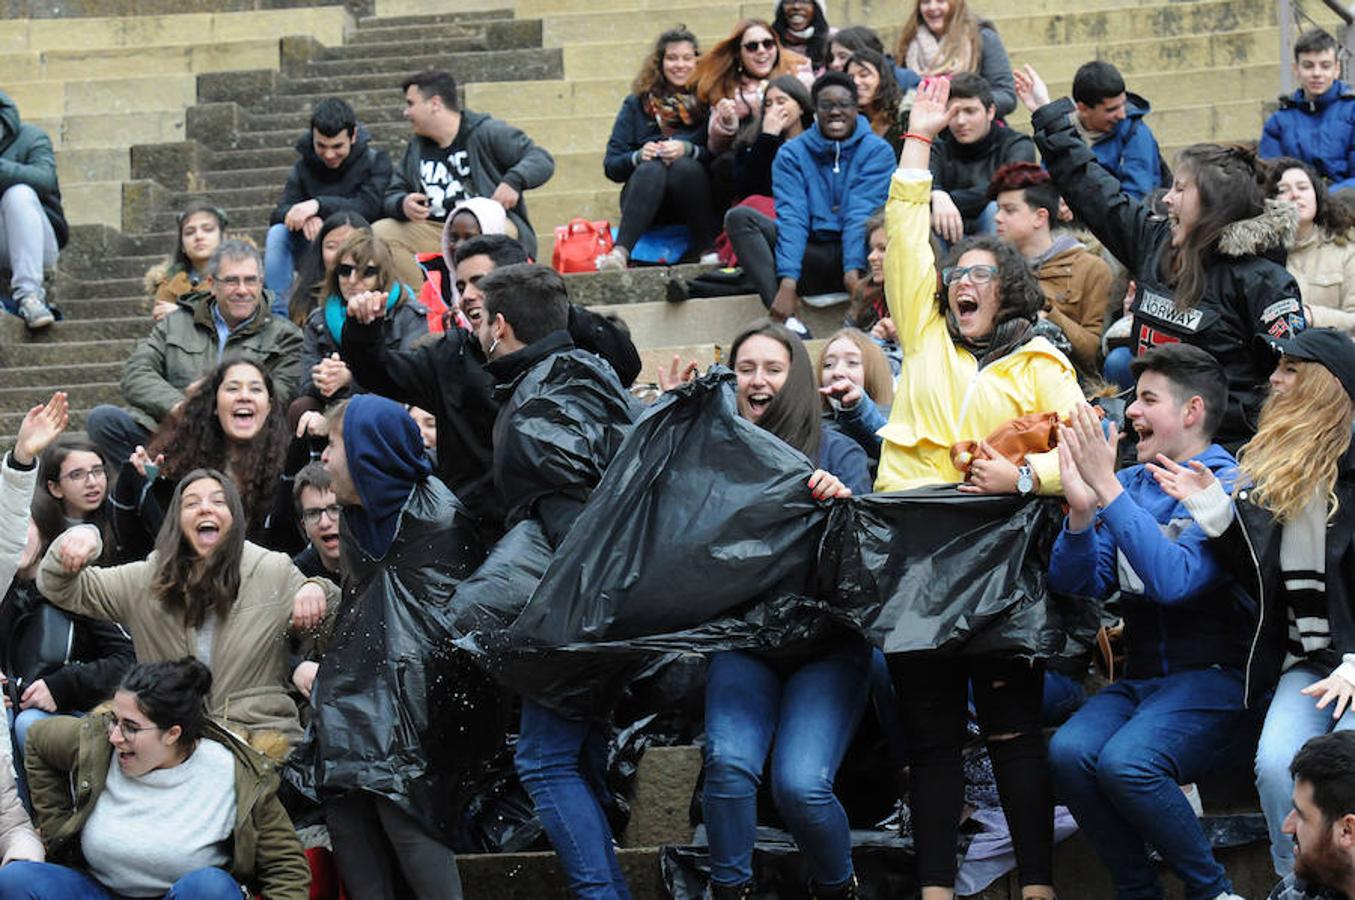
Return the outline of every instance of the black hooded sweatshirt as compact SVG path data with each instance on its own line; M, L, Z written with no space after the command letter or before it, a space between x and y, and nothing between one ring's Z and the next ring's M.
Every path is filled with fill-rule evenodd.
M318 216L323 219L337 212L350 211L361 215L370 222L380 217L381 203L391 176L391 164L388 154L370 145L370 136L365 128L359 125L349 154L336 169L328 168L314 150L312 133L309 129L294 143L300 158L293 166L279 202L270 216L270 225L282 223L289 209L295 204L313 199L319 202Z

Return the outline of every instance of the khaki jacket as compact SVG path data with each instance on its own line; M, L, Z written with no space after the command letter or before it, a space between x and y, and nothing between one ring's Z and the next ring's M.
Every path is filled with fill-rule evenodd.
M1042 264L1036 274L1040 287L1046 298L1046 312L1048 320L1059 326L1072 345L1072 360L1081 374L1100 378L1100 343L1102 326L1113 280L1109 267L1100 257L1081 246L1075 246L1055 255Z
M211 716L253 742L267 733L280 734L292 746L302 737L297 708L291 696L290 621L295 593L307 582L318 585L326 592L328 610L336 609L338 590L327 578L306 579L287 556L246 542L242 551L240 588L229 616L216 627L211 654L212 689L208 699ZM181 614L158 603L149 591L158 555L153 551L146 560L113 567L86 567L74 575L65 571L58 556L67 531L53 542L42 562L38 577L38 589L55 605L70 612L95 618L120 622L132 635L138 662L172 660L197 654L197 629L186 625Z
M212 369L223 356L238 355L259 362L273 377L280 405L285 408L297 394L303 336L295 324L270 312L271 293L265 292L255 317L228 336L223 353L218 353L218 337L212 311L214 303L211 292L199 290L177 299L180 307L155 324L148 337L139 342L123 370L121 387L136 422L152 432L176 404L184 399L184 389Z
M1355 335L1355 241L1337 242L1320 229L1316 229L1308 238L1296 240L1287 257L1286 267L1299 284L1302 301L1309 310L1314 326L1335 328Z
M81 866L80 833L104 789L113 754L107 731L107 714L96 713L86 717L56 716L36 723L29 734L26 750L26 765L31 797L40 827L47 838L50 860L60 864ZM236 819L233 837L231 875L266 900L307 900L311 874L295 830L276 794L279 780L269 761L209 720L203 737L223 744L235 758Z

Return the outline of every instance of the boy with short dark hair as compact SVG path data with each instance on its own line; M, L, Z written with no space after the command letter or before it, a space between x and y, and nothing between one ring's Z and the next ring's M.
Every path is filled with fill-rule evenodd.
M1341 80L1337 42L1323 29L1314 29L1304 33L1294 45L1293 75L1299 86L1293 93L1279 98L1279 107L1265 122L1257 153L1263 158L1293 157L1312 164L1329 182L1329 190L1334 191L1355 187L1355 88Z
M1255 625L1255 605L1213 555L1206 534L1190 515L1189 502L1177 502L1156 483L1152 461L1164 457L1179 462L1198 460L1230 487L1237 461L1212 440L1222 419L1228 391L1224 369L1208 352L1182 342L1153 348L1133 361L1138 396L1125 413L1138 436L1137 465L1115 473L1117 430L1111 424L1104 433L1091 408L1083 404L1059 430L1058 454L1069 514L1050 557L1050 588L1060 593L1100 598L1119 590L1124 612L1125 676L1093 697L1053 736L1049 752L1056 788L1111 875L1118 896L1162 896L1147 847L1153 847L1184 883L1188 897L1237 899L1179 783L1190 783L1206 772L1245 710L1244 668Z

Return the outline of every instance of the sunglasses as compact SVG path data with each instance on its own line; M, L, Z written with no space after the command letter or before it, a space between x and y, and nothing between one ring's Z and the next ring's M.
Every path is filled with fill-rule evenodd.
M352 277L358 270L355 265L347 263L342 263L337 265L335 271L339 279L346 279ZM366 279L375 278L380 274L380 270L378 266L369 264L361 270L361 278Z
M760 41L754 40L745 41L742 45L743 49L751 53L760 50L770 50L776 47L776 40L773 38L768 38Z

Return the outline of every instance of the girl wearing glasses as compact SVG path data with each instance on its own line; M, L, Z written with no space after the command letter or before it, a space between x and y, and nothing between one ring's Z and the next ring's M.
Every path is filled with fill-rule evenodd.
M362 389L353 380L351 371L338 352L347 315L348 302L355 297L378 294L384 298L386 313L380 320L387 351L408 350L416 340L428 334L427 310L416 298L411 288L398 280L386 242L365 231L356 231L338 248L335 267L326 275L324 291L325 299L308 317L303 330L302 371L298 397L289 408L288 421L298 435L318 428L321 413L333 403Z
M122 679L108 713L84 719L57 717L34 729L30 760L34 805L52 863L17 862L0 869L0 899L167 897L196 900L239 900L243 892L276 900L304 900L308 895L310 873L299 841L277 794L278 778L270 765L209 718L205 702L214 679L202 661L186 658L137 665Z
M939 285L928 234L930 210L929 144L950 122L948 79L929 79L919 89L904 147L886 206L885 296L903 354L903 367L883 440L876 490L887 491L963 481L951 460L948 447L960 440L979 439L1010 420L1029 413L1054 411L1064 415L1083 400L1073 365L1057 348L1031 332L1045 301L1037 283L1019 252L989 236L968 239L953 249ZM1015 658L921 658L903 653L889 659L908 739L909 780L923 900L953 897L956 872L956 838L963 800L962 747L966 738L966 686L972 681L976 706L1015 847L1024 898L1052 897L1053 798L1040 722L1043 668ZM1001 458L974 460L970 479L958 489L970 493L1060 493L1057 453L1029 455L1019 466Z
M301 735L297 706L288 691L294 673L290 661L293 611L310 614L336 600L337 590L327 579L304 578L287 556L246 541L246 512L232 479L216 469L199 468L185 474L175 489L152 553L143 561L112 567L89 566L102 549L97 529L79 525L64 532L49 548L39 570L38 587L53 604L72 613L123 623L131 633L138 661L170 660L189 650L212 670L214 678L209 700L209 713L270 757L284 758Z
M190 202L178 216L178 242L169 259L147 271L143 282L152 298L152 316L157 321L177 309L179 297L204 288L203 283L207 277L207 264L212 254L226 236L227 218L223 210L205 201L197 200Z
M784 49L769 24L763 20L747 19L739 22L731 35L715 45L698 60L693 82L697 99L711 110L707 145L714 155L730 149L741 123L748 121L761 108L763 95L770 80L782 74L795 74L808 89L813 83L813 71L808 59L792 51Z

